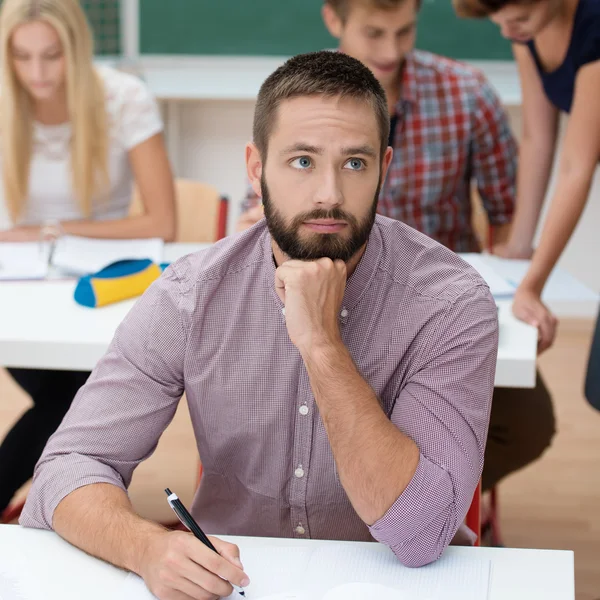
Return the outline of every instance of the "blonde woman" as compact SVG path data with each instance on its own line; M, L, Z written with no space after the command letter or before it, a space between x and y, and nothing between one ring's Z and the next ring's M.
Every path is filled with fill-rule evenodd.
M132 76L107 68L95 68L92 62L93 52L90 30L78 0L3 0L0 12L0 36L2 59L2 79L0 91L0 170L3 184L0 193L0 241L34 241L45 235L71 234L103 238L174 237L175 219L173 180L161 133L162 125L156 105L143 84ZM0 447L0 515L19 487L31 477L34 466L48 438L60 423L78 389L87 379L88 373L11 369L10 374L32 398L34 405L13 428ZM140 217L127 217L134 180L139 189L145 209Z

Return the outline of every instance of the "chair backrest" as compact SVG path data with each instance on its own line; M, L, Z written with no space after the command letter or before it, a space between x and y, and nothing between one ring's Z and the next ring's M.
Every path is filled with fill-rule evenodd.
M177 229L175 241L185 243L212 243L225 236L227 216L227 199L221 196L217 189L207 184L191 180L177 179L175 183L177 214ZM130 216L136 216L142 214L143 206L138 189L135 187L129 211Z
M478 536L475 542L475 546L480 546L481 540L481 481L480 481L475 491L471 505L466 515L465 524Z

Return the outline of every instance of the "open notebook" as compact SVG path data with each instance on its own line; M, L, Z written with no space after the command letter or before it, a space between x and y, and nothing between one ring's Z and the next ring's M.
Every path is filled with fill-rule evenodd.
M244 547L241 555L245 570L252 582L245 590L247 600L488 600L491 564L489 560L471 556L467 558L446 554L435 563L419 569L410 569L403 566L388 548L382 545L349 544L345 545L329 545L316 548L287 546L279 547ZM118 598L132 600L150 600L154 598L139 577L129 574ZM241 600L241 596L235 593L229 599Z
M53 244L48 242L14 243L0 243L0 280L12 280L43 279L49 275L51 268L58 274L77 277L97 272L113 262L130 259L150 259L158 264L162 261L164 244L160 238L124 240L112 240L96 239L73 236L64 236Z
M49 243L32 242L14 243L4 242L0 244L0 280L44 279L48 273L51 248Z

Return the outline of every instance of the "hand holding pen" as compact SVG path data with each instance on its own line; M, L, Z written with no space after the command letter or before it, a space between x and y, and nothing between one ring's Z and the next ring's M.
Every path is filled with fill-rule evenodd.
M140 573L151 592L160 600L211 600L229 596L238 587L250 584L239 559L239 550L237 546L212 537L208 540L214 550L187 533L179 531L166 531L158 535L152 537L144 554ZM169 503L172 507L176 496L169 493L169 497L174 496Z

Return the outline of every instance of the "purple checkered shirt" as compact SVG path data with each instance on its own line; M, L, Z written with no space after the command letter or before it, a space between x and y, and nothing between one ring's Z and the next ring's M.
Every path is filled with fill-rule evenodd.
M25 526L50 529L55 508L64 497L81 486L102 482L127 489L136 466L151 455L185 391L203 467L203 477L191 511L208 533L347 540L377 540L389 546L404 564L415 566L437 560L463 522L482 471L495 370L498 331L496 306L481 276L452 252L402 223L378 216L360 263L348 281L339 318L342 337L363 377L373 388L387 417L420 447L420 462L407 488L379 521L369 527L357 516L338 478L334 459L301 356L289 338L281 303L274 288L275 267L269 234L264 222L173 264L135 305L118 329L111 346L77 396L62 425L49 442L38 465L21 522Z

